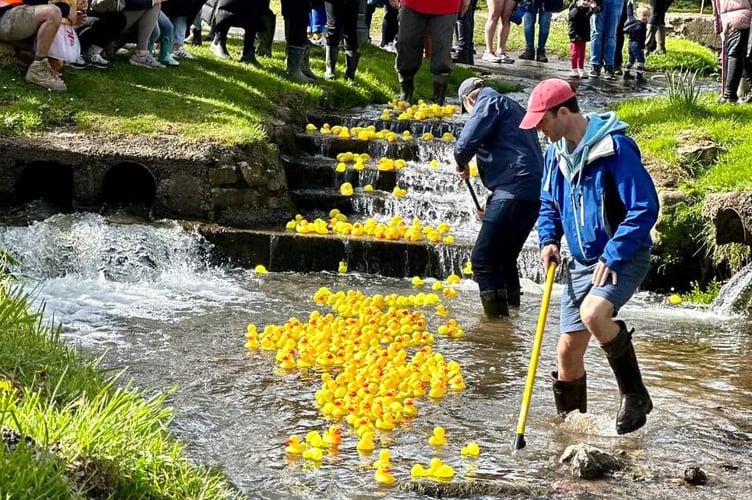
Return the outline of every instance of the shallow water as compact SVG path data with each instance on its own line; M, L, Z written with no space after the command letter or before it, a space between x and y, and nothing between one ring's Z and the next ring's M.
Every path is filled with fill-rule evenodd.
M327 456L319 466L284 456L284 440L290 435L325 429L330 423L319 414L312 397L318 386L318 372L277 374L272 352L247 352L244 346L246 324L281 324L293 316L304 318L317 307L310 298L321 285L336 290L359 289L367 293L415 293L409 280L357 275L271 273L258 276L248 270L212 268L205 263L206 244L170 221L156 225L113 225L96 215L62 216L25 228L0 228L0 242L27 263L24 269L49 318L62 322L66 340L92 355L102 355L105 367L125 367L138 387L160 390L179 387L170 401L178 408L171 430L188 445L188 454L198 462L219 466L250 498L413 498L419 495L376 485L369 465L376 456L362 457L355 450L356 437L349 430L337 456ZM565 498L592 496L614 498L746 498L752 484L752 382L746 371L752 345L748 320L666 304L665 298L643 293L630 302L620 316L636 329L635 346L655 407L645 428L629 436L615 436L613 420L618 404L616 386L602 352L595 346L588 352L589 414L572 416L562 424L555 415L547 374L555 362L557 300L553 299L526 432L527 448L513 455L511 449L542 292L539 285L525 280L522 307L505 322L491 324L479 319L481 311L473 281L463 281L458 299L446 302L467 335L457 340L438 336L434 349L461 363L468 389L434 402L419 400L419 416L400 429L379 436L381 445L389 447L398 484L408 482L411 465L439 456L456 468L455 483L473 479L491 484L506 482L553 487L549 496ZM575 481L556 460L567 445L585 441L609 451L625 449L635 472L604 481ZM680 478L688 465L698 465L709 474L709 485L697 488L685 486ZM435 425L446 427L449 443L437 455L426 440ZM479 443L482 451L477 461L460 458L459 449L472 439ZM429 330L435 331L439 318L428 308Z

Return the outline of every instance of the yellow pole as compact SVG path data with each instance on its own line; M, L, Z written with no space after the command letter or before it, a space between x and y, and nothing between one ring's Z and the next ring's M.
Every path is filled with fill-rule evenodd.
M520 413L517 426L514 444L514 450L518 450L525 447L526 443L524 437L524 432L532 394L539 358L552 290L554 279L556 264L552 262L548 267L545 287L538 319L536 333L532 350L531 355L525 388L523 395Z

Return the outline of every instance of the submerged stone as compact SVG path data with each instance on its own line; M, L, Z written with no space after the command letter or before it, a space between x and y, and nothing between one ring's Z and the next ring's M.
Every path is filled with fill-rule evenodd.
M602 477L607 473L615 470L621 468L621 462L617 457L585 443L581 443L576 445L572 445L567 448L559 459L559 463L569 463L570 473L575 477L585 479L596 479Z

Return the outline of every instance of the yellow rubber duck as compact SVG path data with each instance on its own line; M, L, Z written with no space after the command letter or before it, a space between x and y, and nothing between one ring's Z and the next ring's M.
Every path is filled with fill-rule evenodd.
M391 472L391 467L388 466L377 469L374 475L374 480L378 483L389 486L394 484L396 481L396 479Z
M479 445L475 442L469 442L466 446L461 449L461 455L465 457L475 457L479 456L480 450Z
M376 447L374 441L374 432L370 431L366 431L361 437L356 447L357 450L361 452L369 452L373 451Z
M287 445L285 451L291 454L302 454L307 448L306 443L297 435L291 435L286 441Z
M316 447L320 448L326 446L321 436L318 431L312 430L307 433L305 440L308 446Z
M411 469L411 477L415 479L423 478L428 476L428 472L423 465L422 465L418 463L414 465Z
M446 464L442 464L433 472L432 476L436 478L443 479L448 479L452 478L455 474L454 470L450 465Z
M372 185L370 184L366 184L363 189L364 189L365 192L373 192L374 189Z
M337 426L332 425L324 433L322 437L323 442L330 446L337 446L342 443L342 436L341 438L342 429Z
M379 451L378 459L373 463L373 467L377 469L383 467L391 467L391 451L387 449L383 449Z
M323 460L323 451L319 448L314 447L312 448L308 448L302 452L302 456L303 458L317 462Z
M257 274L263 274L267 273L267 270L264 265L263 265L260 264L255 266L254 271Z
M342 261L340 261L338 267L338 272L341 273L347 273L348 269L346 262Z
M317 130L317 128L314 124L310 123L309 122L306 126L306 131L311 132Z
M421 278L418 276L414 276L411 281L412 286L418 287L424 285L425 281Z
M341 195L346 196L352 196L354 192L354 190L352 184L348 182L346 182L341 185L339 190Z
M436 426L433 431L433 435L429 437L428 441L430 445L435 446L444 446L447 442L445 434L445 429L440 426Z

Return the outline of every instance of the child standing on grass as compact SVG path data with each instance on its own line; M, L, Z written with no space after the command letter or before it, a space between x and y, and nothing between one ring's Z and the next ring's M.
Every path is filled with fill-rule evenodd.
M586 0L574 0L570 3L568 21L570 44L570 51L571 69L569 75L572 78L580 78L584 79L588 77L584 69L584 65L586 49L586 45L590 40L590 19L593 12L597 11L598 7L596 1Z
M624 80L629 80L633 78L630 71L636 61L637 64L636 71L636 81L641 84L644 80L643 76L645 61L645 50L647 31L647 22L650 16L651 8L646 5L639 5L635 11L631 0L627 3L627 20L624 26L624 32L629 34L628 52L629 56L628 60L624 73Z

